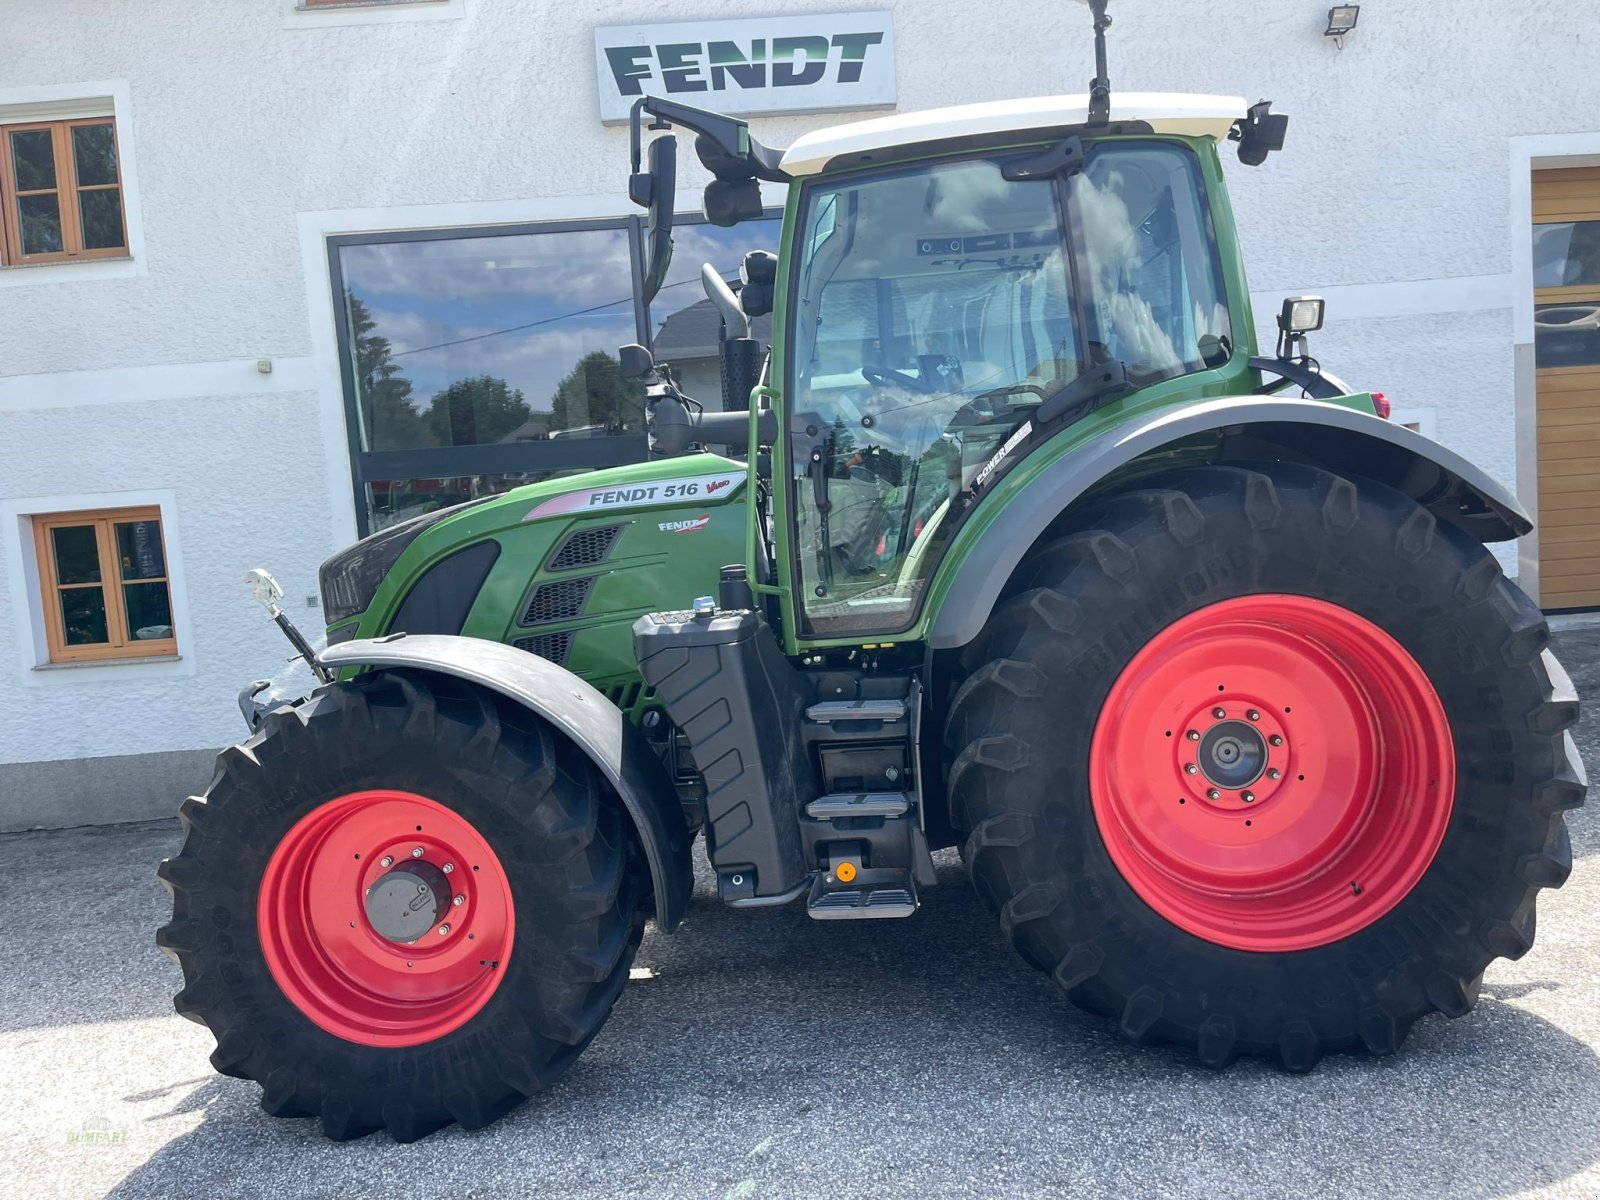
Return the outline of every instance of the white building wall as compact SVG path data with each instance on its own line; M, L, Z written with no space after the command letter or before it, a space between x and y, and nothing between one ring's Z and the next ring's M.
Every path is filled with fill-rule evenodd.
M136 262L0 270L0 781L0 824L72 821L94 813L81 800L22 797L3 765L204 751L237 735L236 689L282 662L285 649L239 585L246 567L266 563L282 576L300 618L320 560L354 534L323 236L338 232L625 213L626 129L599 126L591 35L593 25L840 10L836 0L711 1L664 10L616 0L574 6L539 0L450 0L359 10L295 12L292 0L2 0L0 14L0 110L63 91L118 96ZM1514 313L1532 304L1512 264L1526 222L1511 202L1529 160L1514 157L1512 138L1600 132L1600 7L1591 0L1525 0L1515 7L1370 0L1342 49L1323 36L1325 0L1114 0L1111 59L1114 88L1194 90L1268 97L1292 117L1287 148L1261 168L1228 167L1253 289L1266 327L1283 293L1320 290L1330 298L1329 326L1312 343L1318 357L1353 384L1379 388L1449 445L1516 484ZM37 671L19 515L40 499L154 492L171 495L189 625L182 665ZM899 109L1083 89L1093 69L1087 10L1066 0L1016 0L1000 9L970 0L888 0L856 7L894 9ZM757 136L776 145L837 116L758 119ZM697 167L684 170L682 208L697 206Z

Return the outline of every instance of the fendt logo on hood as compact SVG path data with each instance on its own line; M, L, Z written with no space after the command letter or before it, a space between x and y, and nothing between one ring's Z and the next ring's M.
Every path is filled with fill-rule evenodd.
M643 95L674 96L728 115L890 107L895 103L892 20L888 11L712 21L595 29L602 121L626 121L632 100Z
M658 523L658 529L663 532L676 533L682 533L703 530L708 524L711 516L707 514L697 518L663 522Z

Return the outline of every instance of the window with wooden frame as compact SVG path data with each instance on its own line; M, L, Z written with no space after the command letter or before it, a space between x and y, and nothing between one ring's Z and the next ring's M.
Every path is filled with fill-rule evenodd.
M44 515L32 517L50 662L55 663L176 655L177 650L160 513L157 508L134 508Z
M0 260L0 266L125 257L129 254L114 121L109 116L0 126Z

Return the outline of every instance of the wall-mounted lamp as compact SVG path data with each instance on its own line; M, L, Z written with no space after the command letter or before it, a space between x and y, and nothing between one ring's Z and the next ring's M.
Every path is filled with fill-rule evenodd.
M1359 17L1360 4L1344 4L1331 7L1328 14L1328 21L1325 36L1333 38L1342 49L1343 37L1355 28Z

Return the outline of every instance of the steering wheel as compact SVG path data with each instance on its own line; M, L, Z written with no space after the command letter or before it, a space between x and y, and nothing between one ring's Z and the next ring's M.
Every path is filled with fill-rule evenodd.
M896 370L864 365L861 369L862 376L875 387L897 386L915 392L930 394L939 389L924 381Z

